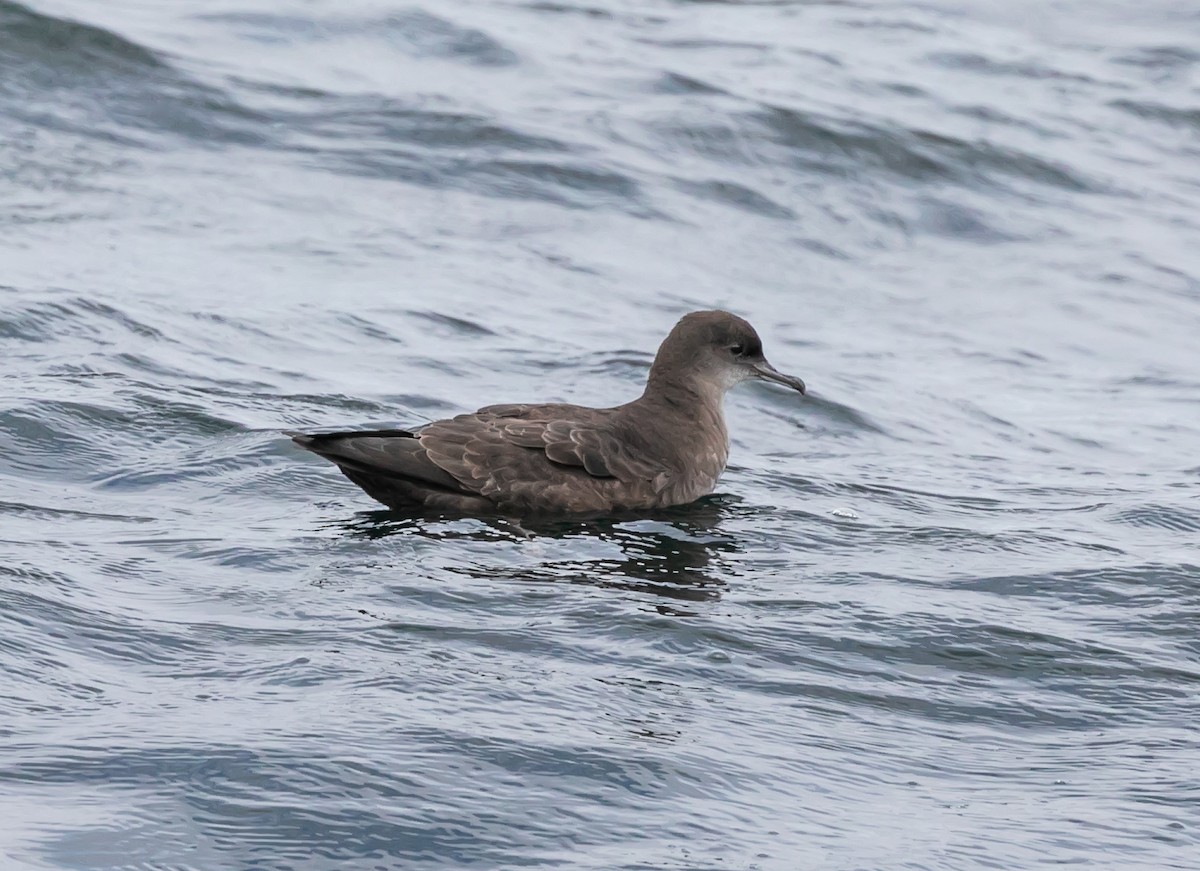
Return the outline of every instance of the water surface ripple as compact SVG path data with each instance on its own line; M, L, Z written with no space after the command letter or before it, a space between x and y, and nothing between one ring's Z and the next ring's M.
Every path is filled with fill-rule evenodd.
M1164 0L1039 3L467 0L463 3L0 0L0 801L0 859L11 869L854 869L1195 869L1200 851L1200 345L1200 16ZM657 517L582 523L418 520L381 512L323 462L293 449L278 429L422 422L495 401L623 402L638 391L657 342L682 311L729 306L759 326L772 361L810 383L808 400L756 384L729 397L734 462L714 497Z

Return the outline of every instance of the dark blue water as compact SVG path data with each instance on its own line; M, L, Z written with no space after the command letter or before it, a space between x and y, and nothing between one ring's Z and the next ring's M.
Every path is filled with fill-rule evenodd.
M1183 2L687 2L466 0L462 3L0 0L0 864L6 869L765 869L1195 869L1200 862L1200 11ZM714 497L646 520L551 524L528 535L499 522L410 520L388 514L278 429L414 424L497 401L622 402L637 394L656 344L683 311L728 306L757 324L773 363L810 383L808 399L757 384L731 394L732 464Z

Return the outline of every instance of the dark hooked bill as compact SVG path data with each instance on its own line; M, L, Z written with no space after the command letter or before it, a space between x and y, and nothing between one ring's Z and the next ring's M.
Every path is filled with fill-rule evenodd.
M796 390L802 394L806 394L806 386L800 378L782 373L777 370L768 362L764 360L760 363L754 364L753 368L758 377L762 379L776 382Z

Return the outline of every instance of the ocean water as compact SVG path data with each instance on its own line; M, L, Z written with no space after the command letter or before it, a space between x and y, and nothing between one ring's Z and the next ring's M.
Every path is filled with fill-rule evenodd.
M1200 855L1200 9L1178 0L695 2L680 0L178 0L0 0L0 865L5 869L840 869L1197 869ZM414 424L500 401L624 402L638 393L656 345L681 313L710 306L734 309L757 325L773 363L809 382L809 397L751 384L728 398L733 460L715 495L695 505L643 519L545 524L527 533L499 521L412 519L388 513L278 430Z

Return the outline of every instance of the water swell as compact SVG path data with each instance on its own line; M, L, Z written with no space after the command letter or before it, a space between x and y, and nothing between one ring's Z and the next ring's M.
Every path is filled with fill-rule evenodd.
M0 679L2 854L23 867L491 867L539 864L586 868L1033 867L1043 862L1182 868L1197 842L1189 812L1198 680L1195 339L1193 71L1178 15L1150 6L1119 22L1113 4L1042 9L825 3L482 3L383 10L358 1L221 10L209 4L68 4L86 24L0 0L0 120L10 134L0 183L12 196L0 240ZM715 494L680 511L586 522L414 517L382 511L328 464L294 446L279 430L409 425L514 398L612 405L639 391L657 343L683 310L727 306L755 323L771 361L810 383L807 398L756 383L727 398L732 461Z

